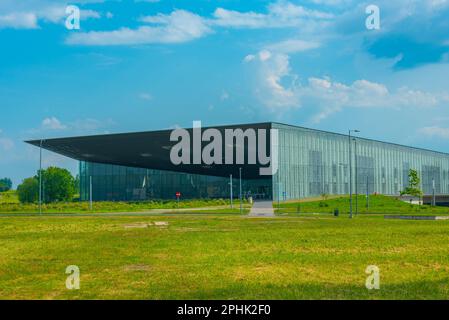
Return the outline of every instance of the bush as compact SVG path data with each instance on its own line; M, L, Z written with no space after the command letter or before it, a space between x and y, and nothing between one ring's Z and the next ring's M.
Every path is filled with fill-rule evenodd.
M329 207L329 204L321 201L319 203L319 207Z
M17 194L20 202L23 203L32 203L38 201L39 185L38 180L35 178L26 178L17 188Z
M75 194L75 179L68 170L56 167L50 167L42 171L42 179L44 199L42 200L46 203L64 201L72 201Z
M2 178L4 179L0 179L0 192L4 192L9 191L12 187L12 183L11 179L7 178Z

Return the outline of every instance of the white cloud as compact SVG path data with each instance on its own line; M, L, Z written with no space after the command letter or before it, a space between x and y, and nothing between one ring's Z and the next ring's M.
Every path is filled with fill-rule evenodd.
M0 28L29 29L33 29L38 27L37 17L34 13L24 12L14 12L9 14L0 15Z
M155 16L142 17L140 21L153 24L152 26L143 25L135 29L123 28L111 31L94 31L83 33L73 33L67 39L65 43L75 45L124 45L143 44L158 43L179 43L197 39L210 32L210 28L206 25L201 17L197 15L184 10L175 10L169 15L160 14Z
M53 6L49 6L42 9L36 11L37 16L41 19L47 22L56 23L63 23L67 17L66 10L66 6L55 5ZM93 19L97 19L101 18L101 14L99 12L92 10L80 10L80 19L82 20Z
M322 5L333 6L345 4L352 2L352 0L311 0L313 3Z
M246 56L245 55L244 62L248 62L253 61L256 57L255 55L251 54L250 54Z
M267 60L270 59L271 55L271 52L267 50L263 50L259 52L259 58L261 62L262 60L262 62Z
M269 13L274 16L282 18L283 20L301 18L329 19L334 17L332 14L324 12L317 10L312 10L299 5L294 4L284 0L280 0L276 2L269 5Z
M7 138L1 138L0 136L0 148L4 150L4 151L8 151L14 148L14 143L11 139Z
M296 77L291 75L289 64L289 57L284 54L273 54L267 50L262 50L258 55L251 59L245 59L249 62L253 61L258 65L257 84L256 92L259 98L266 107L273 108L287 108L294 107L299 105L299 96L297 92ZM285 85L281 82L287 78L291 78L291 81L289 85Z
M442 122L449 122L449 116L436 116L438 117L434 117L433 120L435 122L441 123Z
M442 127L436 126L427 126L429 127L424 127L419 129L418 132L426 136L433 137L439 137L445 139L449 139L449 128Z
M449 6L449 1L447 0L429 0L425 1L425 3L431 10L439 10Z
M152 98L153 98L151 94L144 92L145 93L140 93L139 96L140 99L148 101L152 100Z
M78 119L70 122L63 123L55 117L48 117L43 120L38 128L33 128L26 131L26 132L30 139L35 138L41 138L43 134L47 135L49 137L56 136L60 135L60 131L64 131L65 134L79 135L94 134L103 133L107 133L107 129L116 124L112 119L99 120L91 118L82 119Z
M301 52L313 49L320 47L320 43L313 41L307 41L296 39L289 39L276 43L272 44L266 47L268 50L277 52L288 53L294 53Z
M220 100L223 101L228 100L229 98L229 93L225 91L223 91L220 97Z
M211 24L224 27L250 28L257 28L268 27L264 24L266 23L267 16L263 14L252 12L247 12L243 13L236 11L228 10L221 8L217 8L213 15L215 19L210 22Z
M318 110L312 120L316 123L345 108L394 108L407 110L411 108L432 108L449 102L449 95L445 93L431 93L404 87L399 88L393 91L389 90L386 85L363 79L357 80L350 84L346 84L334 81L328 77L310 77L304 85L298 82L299 76L291 71L289 63L289 56L283 53L275 53L264 49L257 56L251 55L251 59L244 60L254 65L256 74L255 78L256 95L264 106L276 112L303 106L313 106Z
M328 78L323 79L309 78L308 85L300 88L300 93L302 100L305 100L321 109L314 117L312 121L317 123L335 113L347 108L393 108L407 111L412 108L429 108L436 107L442 103L449 100L447 94L437 94L416 90L412 90L406 87L402 87L392 92L383 84L373 82L363 79L354 81L352 84L345 84L333 81Z
M110 31L95 31L70 34L66 40L66 44L79 45L97 45L101 46L112 45L127 45L161 43L181 43L197 39L213 32L213 27L248 28L278 28L295 27L304 32L311 30L316 30L317 26L323 26L334 16L317 10L313 10L281 0L271 4L267 8L267 13L242 12L218 8L214 11L212 18L206 18L185 10L175 10L169 14L160 14L142 17L138 20L144 24L133 29L125 27ZM291 40L284 43L279 43L279 49L288 52L294 52L303 51L317 46L317 43L309 43L298 40Z
M103 130L108 128L114 125L116 123L111 119L101 120L101 121L96 119L90 118L86 118L88 119L77 120L68 124L67 126L69 130L71 130L76 133L84 134L87 132L98 133L99 130ZM106 133L108 131L106 130L102 132Z
M50 118L45 118L42 122L42 127L43 129L52 130L63 130L67 128L67 126L62 124L57 118L53 117L48 117Z
M3 0L4 2L0 3L0 28L31 29L39 28L39 22L42 21L49 23L62 24L67 16L65 4L56 4L51 1L28 1L24 0L19 2L17 1L12 2L12 1ZM82 20L91 19L97 19L101 17L99 12L92 10L86 10L80 9L80 17Z
M280 0L269 5L267 13L246 12L242 12L220 8L216 9L213 15L214 19L210 21L211 24L223 27L244 28L278 28L302 26L305 20L325 20L333 18L333 15L322 11L308 9L302 6L293 4L289 2Z

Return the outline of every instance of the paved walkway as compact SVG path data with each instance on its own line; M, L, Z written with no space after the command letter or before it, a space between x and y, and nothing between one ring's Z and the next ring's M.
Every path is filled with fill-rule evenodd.
M274 210L272 205L272 201L255 201L250 211L249 216L271 217L275 216L274 214Z

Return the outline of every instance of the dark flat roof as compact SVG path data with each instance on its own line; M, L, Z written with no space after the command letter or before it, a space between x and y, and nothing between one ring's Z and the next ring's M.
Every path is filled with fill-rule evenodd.
M247 179L265 179L271 177L259 175L260 164L230 165L203 165L195 164L183 165L185 164L175 165L170 162L170 148L178 142L170 142L170 134L173 130L159 130L155 131L111 134L36 140L25 141L28 143L39 147L42 140L42 147L51 151L77 160L142 168L163 170L215 176L229 177L230 174L237 178L239 174L239 167L243 167L242 176ZM248 128L263 129L270 129L271 123L259 123L257 124L203 127L203 129L214 128L224 132L224 129L240 128L244 130ZM191 134L192 128L187 129Z

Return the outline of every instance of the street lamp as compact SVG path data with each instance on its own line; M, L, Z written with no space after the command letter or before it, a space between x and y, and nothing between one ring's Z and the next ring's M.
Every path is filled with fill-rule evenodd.
M357 150L357 139L355 138L353 138L354 144L354 149L355 167L355 193L356 197L355 202L355 214L357 217L358 213L358 169Z
M239 192L240 194L239 193L240 201L240 214L242 214L242 169L240 166L239 171Z
M43 141L41 138L39 148L40 153L39 158L39 214L42 214L42 149Z
M352 212L352 162L351 157L352 159L351 146L351 134L352 132L357 133L361 132L360 131L356 129L354 130L349 129L351 130L348 130L349 154L349 183L350 201L350 213L349 217L351 218L353 217Z
M432 177L432 199L431 204L432 206L436 206L435 190L435 179L436 178Z
M229 181L230 187L230 204L232 210L233 208L233 185L232 174L230 174L230 183Z

